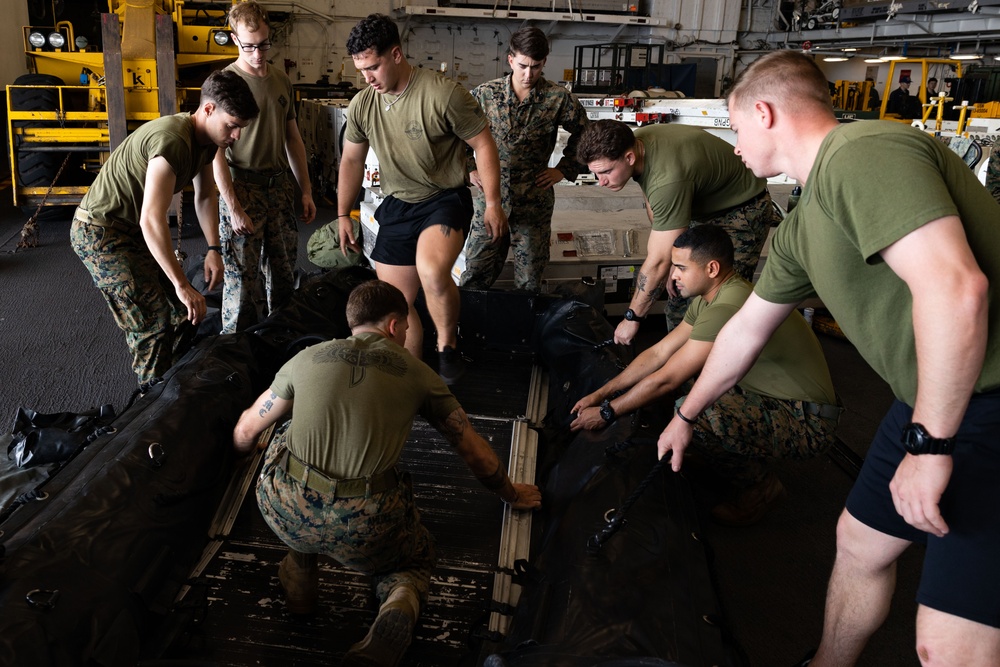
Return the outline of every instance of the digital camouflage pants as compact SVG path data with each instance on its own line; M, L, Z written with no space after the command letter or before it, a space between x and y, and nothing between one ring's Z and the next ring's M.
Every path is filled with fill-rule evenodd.
M275 465L285 446L285 431L280 431L271 442L257 486L258 505L267 524L289 548L302 553L326 554L344 566L374 578L376 594L381 605L396 586L409 585L416 589L422 604L426 601L435 555L432 535L422 524L415 504L409 475L404 474L401 483L394 489L364 497L336 499L306 487Z
M238 236L232 233L229 208L222 197L219 201L221 244L223 249L224 273L222 308L222 333L232 333L246 329L288 302L294 292L294 272L297 258L298 230L295 208L295 184L290 175L271 187L249 184L234 177L233 182L235 195L253 224L255 232L248 236Z
M726 230L734 246L734 268L737 274L752 282L761 253L771 227L780 223L780 216L774 207L769 193L765 190L762 195L717 217L691 222L692 227L704 224L715 224ZM671 329L682 321L688 305L688 299L678 297L667 299L665 307L666 319Z
M824 453L833 443L838 420L805 413L801 401L783 400L743 391L737 386L724 394L700 415L694 429L693 444L710 459L714 469L740 487L747 487L763 480L768 473L768 459L808 459ZM678 409L683 403L684 397L675 402Z
M522 186L511 193L511 208L507 215L511 233L494 244L487 234L484 223L485 201L481 196L474 198L475 209L468 241L465 246L466 266L461 278L461 286L476 289L487 289L493 285L500 275L506 261L509 249L513 247L514 271L514 288L536 292L540 290L542 276L550 257L551 220L554 206L554 194L551 188L541 189L531 183L530 187Z
M187 319L187 310L177 297L175 289L150 253L139 228L129 229L94 224L77 212L71 227L71 244L105 298L119 328L125 332L126 342L133 357L132 366L140 384L163 376L190 348L196 329Z

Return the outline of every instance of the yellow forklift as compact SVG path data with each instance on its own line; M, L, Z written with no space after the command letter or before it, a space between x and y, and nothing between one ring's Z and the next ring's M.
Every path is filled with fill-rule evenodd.
M208 2L193 0L107 0L107 12L100 14L100 34L86 34L68 21L58 21L51 25L23 27L24 49L29 72L7 87L8 145L14 203L30 212L43 205L74 205L79 202L100 165L131 129L148 120L197 106L199 84L210 71L236 59L238 53L226 23L227 10L236 2ZM55 2L50 16L56 17Z

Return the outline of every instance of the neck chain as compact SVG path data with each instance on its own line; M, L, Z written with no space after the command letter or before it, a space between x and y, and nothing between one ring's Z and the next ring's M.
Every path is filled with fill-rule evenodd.
M412 67L406 84L401 92L391 101L384 104L385 111L389 111L393 105L395 105L405 94L413 78L413 70ZM384 99L388 97L388 93L382 95Z

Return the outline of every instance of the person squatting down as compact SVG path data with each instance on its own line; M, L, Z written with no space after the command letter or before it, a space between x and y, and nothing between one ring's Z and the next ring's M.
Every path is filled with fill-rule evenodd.
M448 384L458 381L466 365L458 350L459 292L450 272L463 247L473 212L472 196L466 183L466 145L475 151L477 168L487 202L484 223L492 240L498 243L508 232L508 223L501 204L499 162L496 147L481 107L465 88L433 71L413 67L404 57L397 26L385 15L373 14L359 22L348 35L347 50L370 86L353 97L349 105L338 182L338 207L340 246L343 252L360 252L350 215L362 183L366 156L370 144L378 159L383 200L374 214L380 228L371 255L378 277L399 287L410 306L410 332L406 345L411 354L420 359L423 342L422 325L413 303L422 288L430 315L436 327L439 372Z
M510 232L495 242L485 224L486 202L476 164L470 157L470 180L479 190L474 200L475 211L470 234L465 246L466 262L460 281L463 287L486 290L496 282L504 266L509 249L513 247L515 289L539 291L543 273L550 257L551 221L555 197L553 185L564 179L575 180L582 168L576 160L576 143L588 122L585 110L569 91L542 76L550 46L545 34L536 27L524 27L513 33L509 43L507 61L512 70L512 74L478 85L472 92L486 114L500 158L502 206L509 220ZM570 134L558 165L551 168L547 166L556 144L560 126Z
M296 182L301 192L302 214L297 218L309 225L317 212L313 200L304 144L296 120L294 96L289 78L281 69L269 66L266 52L271 48L269 19L266 11L256 1L250 0L231 6L228 16L231 33L239 48L239 58L224 69L239 75L249 86L260 109L259 117L243 132L240 142L219 150L214 163L215 179L219 189L219 230L225 269L222 304L222 333L241 331L257 323L260 316L270 314L288 302L293 293L298 241L295 199Z
M600 120L590 124L583 133L576 155L596 175L601 186L619 192L632 178L638 182L645 197L652 228L647 246L647 256L635 278L635 293L623 320L615 330L615 343L629 344L665 287L670 297L665 307L668 324L675 327L682 319L688 302L679 297L669 279L671 247L678 235L692 225L715 224L726 230L735 245L735 272L747 280L752 280L769 228L780 221L763 179L754 176L733 153L729 143L699 128L672 124L657 124L632 131L628 125L616 120Z
M749 525L760 520L786 491L767 461L774 458L803 459L822 454L832 445L840 413L831 378L819 341L801 315L796 311L788 316L743 379L706 409L694 425L695 442L717 471L730 480L737 489L733 499L713 507L712 516L717 522L729 525ZM658 343L640 353L625 370L596 391L580 399L573 408L572 430L604 428L610 421L678 392L701 371L720 329L737 312L752 291L752 285L733 271L733 244L725 231L714 225L700 225L684 231L673 243L672 276L681 297L693 299L683 321ZM678 412L683 404L683 396L675 401Z
M223 266L218 234L218 206L211 162L220 148L229 147L241 137L241 132L258 114L259 108L247 84L236 73L223 71L211 73L202 86L198 110L162 117L141 125L112 152L75 212L70 234L72 245L103 294L134 358L132 365L141 387L164 375L190 347L194 334L206 311L205 298L190 284L171 246L168 213L174 194L193 182L195 210L210 251L205 256L204 273L209 290L222 282Z
M437 374L405 349L409 307L400 289L377 279L357 286L349 296L346 311L351 337L320 343L300 352L279 370L271 386L241 416L232 436L238 452L252 452L261 433L295 409L291 419L272 439L257 487L258 504L267 523L290 550L278 568L289 612L302 614L315 612L318 600L318 554L325 554L347 567L373 577L380 608L367 636L349 649L344 665L396 665L409 645L419 612L426 601L435 558L432 537L421 523L409 476L396 467L417 413L441 433L482 484L518 511L541 507L541 493L535 485L512 483L492 447L473 429L464 410Z
M736 153L762 178L783 173L805 184L798 205L777 229L762 276L744 305L721 331L702 372L683 404L683 416L694 421L719 396L741 378L777 327L802 300L818 296L865 359L888 382L897 399L883 419L837 526L837 553L828 589L822 639L810 667L854 665L869 638L886 618L895 584L895 562L913 541L927 546L917 598L916 647L922 665L993 666L1000 664L1000 518L995 510L1000 504L1000 297L990 286L1000 284L1000 207L959 156L929 134L889 120L840 125L833 113L825 76L811 59L788 50L759 57L742 75L729 95L731 127L737 134ZM694 428L677 414L660 436L658 450L678 470ZM911 187L889 197L883 184L887 173L906 173Z

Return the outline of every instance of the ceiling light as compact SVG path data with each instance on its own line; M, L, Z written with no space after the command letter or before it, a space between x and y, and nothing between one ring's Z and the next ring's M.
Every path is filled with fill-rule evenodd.
M886 62L884 59L880 58L869 58L864 60L865 63L874 64L882 63Z
M840 56L827 56L822 59L826 62L844 62L850 59L848 57Z
M966 54L952 54L950 57L955 60L971 60L982 59L982 54L968 53Z
M885 55L880 58L885 61L895 61L902 60L906 59L906 56L898 55Z
M855 52L859 49L851 47L853 48L842 48L841 50L844 52Z

